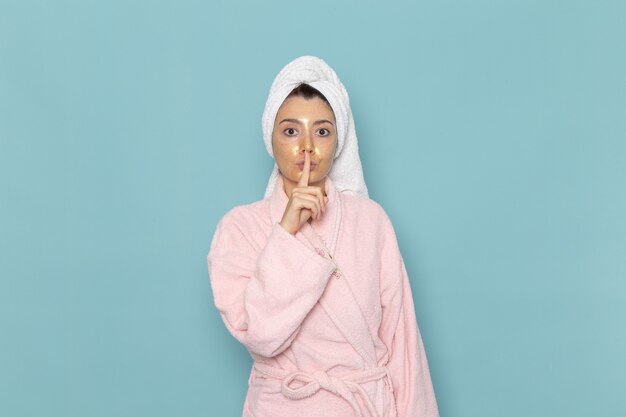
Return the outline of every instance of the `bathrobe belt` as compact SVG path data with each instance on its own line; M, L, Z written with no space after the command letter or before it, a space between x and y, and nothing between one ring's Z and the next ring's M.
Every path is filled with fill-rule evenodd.
M359 370L340 377L328 375L325 371L315 371L310 373L301 371L289 371L255 361L253 368L266 376L282 380L281 391L286 398L297 400L311 396L321 389L329 391L345 399L351 406L356 417L364 417L354 394L360 394L368 410L370 417L383 417L378 414L367 393L360 384L383 378L389 378L388 370L386 366ZM305 384L294 389L288 385L296 379Z
M363 417L354 393L360 394L369 411L370 417L380 417L366 392L359 384L384 378L384 384L389 392L393 393L393 389L387 366L377 366L377 362L372 337L366 320L351 289L342 272L326 246L310 224L306 223L300 230L320 255L332 261L337 266L330 279L324 292L318 301L330 318L346 339L363 358L366 365L365 369L358 370L341 377L328 375L325 371L304 372L299 370L289 371L262 363L254 362L255 369L268 376L282 380L282 394L286 397L292 399L301 399L309 396L321 389L325 389L343 398L351 404L356 417ZM297 388L293 388L288 385L295 380L299 380L306 384ZM383 394L379 385L376 393Z

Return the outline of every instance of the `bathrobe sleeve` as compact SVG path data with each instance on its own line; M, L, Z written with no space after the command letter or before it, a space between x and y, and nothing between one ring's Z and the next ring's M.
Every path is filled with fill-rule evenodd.
M405 265L398 245L394 229L387 215L382 209L381 291L382 318L379 335L388 349L389 359L387 366L390 371L398 416L407 417L438 417L438 409L429 371L426 355L416 319L412 294Z
M276 356L288 348L300 329L301 323L321 296L330 276L335 268L334 264L307 246L295 236L286 231L278 222L274 224L264 246L258 244L259 239L252 239L251 230L246 231L245 222L233 215L232 210L222 218L217 226L207 258L208 268L215 304L229 332L252 353L266 357Z

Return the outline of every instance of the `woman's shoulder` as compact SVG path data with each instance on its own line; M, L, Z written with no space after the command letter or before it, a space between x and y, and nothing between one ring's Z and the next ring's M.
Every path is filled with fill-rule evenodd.
M219 220L218 224L225 225L235 225L241 227L263 224L270 224L269 215L269 199L262 199L253 202L236 205L229 209Z
M238 244L248 243L254 248L259 249L271 226L270 216L268 210L268 202L263 200L259 200L251 203L236 205L224 213L217 223L211 245L211 251L220 244L229 244L226 242L238 242Z
M385 221L388 217L386 211L379 202L369 197L353 194L342 194L342 200L348 212L359 217L364 217L374 222Z

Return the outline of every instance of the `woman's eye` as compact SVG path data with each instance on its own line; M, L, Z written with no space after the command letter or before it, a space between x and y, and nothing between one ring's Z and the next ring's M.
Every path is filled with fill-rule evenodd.
M319 130L320 132L325 131L329 133L323 134L322 135L322 136L326 136L331 132L327 131L329 130L325 128L322 128Z
M294 134L292 133L295 132L295 129L291 128L287 128L286 130L285 128L285 131L289 137L290 136Z

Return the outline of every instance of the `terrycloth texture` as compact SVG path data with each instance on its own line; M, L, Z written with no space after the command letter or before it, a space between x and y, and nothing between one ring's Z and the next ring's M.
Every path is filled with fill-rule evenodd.
M294 236L287 232L279 223L288 201L280 175L269 198L233 208L219 221L207 258L214 302L229 332L247 348L255 362L251 374L242 416L265 417L438 417L438 410L423 344L416 320L410 285L393 226L383 208L371 199L339 192L330 178L326 178L325 189L329 199L326 212L318 219L306 224ZM319 236L318 243L311 236Z
M347 91L332 68L323 59L313 56L302 56L295 59L282 68L274 80L268 96L262 118L262 129L266 148L270 156L274 157L272 146L272 132L278 110L289 93L300 84L306 83L320 91L329 101L335 116L338 142L332 167L328 175L334 182L337 189L342 192L368 197L368 192L364 179L361 162L359 157L357 137ZM264 197L266 198L272 193L276 181L280 173L275 163L267 185Z

